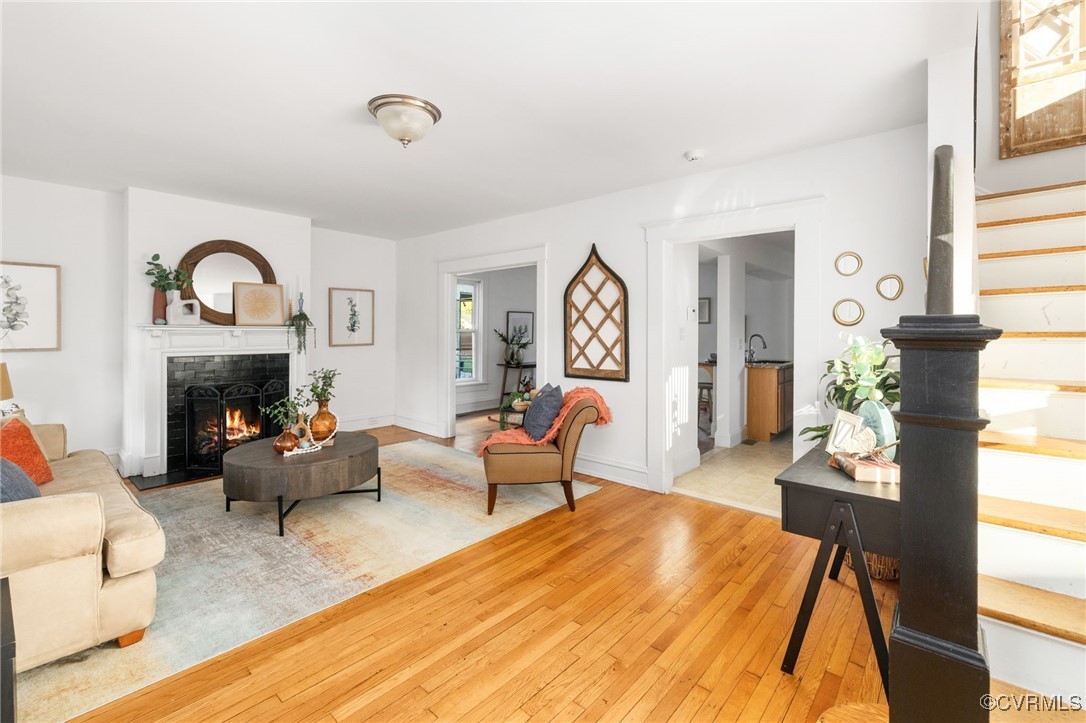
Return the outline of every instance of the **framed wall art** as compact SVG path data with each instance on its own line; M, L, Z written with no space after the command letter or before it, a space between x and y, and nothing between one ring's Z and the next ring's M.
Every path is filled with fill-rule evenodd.
M0 266L0 348L5 352L28 351L59 351L61 347L61 287L60 266L56 265L2 261Z
M699 297L698 302L698 324L711 324L711 297Z
M520 311L507 311L507 324L506 333L508 337L515 333L524 333L522 341L529 344L534 343L534 312Z
M630 378L629 355L627 288L623 280L602 260L593 244L588 258L567 286L565 294L565 373L566 377L604 379L628 382Z
M233 282L234 304L234 323L239 326L282 326L285 322L285 308L283 286L279 284L271 284L240 282Z
M375 344L375 292L369 289L329 288L328 306L329 310L329 346L366 346Z

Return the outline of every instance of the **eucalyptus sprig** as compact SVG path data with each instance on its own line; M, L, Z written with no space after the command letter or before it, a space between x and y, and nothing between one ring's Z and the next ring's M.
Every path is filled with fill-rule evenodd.
M180 290L191 285L192 281L189 272L182 270L176 270L160 263L160 255L156 252L146 264L150 267L144 274L152 277L151 282L152 287L164 292Z
M506 334L497 329L493 329L500 341L509 346L513 346L519 349L526 349L530 343L523 340L527 337L528 328L526 324L521 326L515 326L510 334Z
M335 378L341 373L334 369L321 369L308 373L313 380L310 384L309 389L312 400L318 402L326 402L335 396L332 392Z
M297 420L299 412L303 414L303 420L307 417L304 410L311 405L313 400L305 395L305 387L297 387L294 397L284 397L265 407L260 407L260 413L266 415L281 428L291 427Z

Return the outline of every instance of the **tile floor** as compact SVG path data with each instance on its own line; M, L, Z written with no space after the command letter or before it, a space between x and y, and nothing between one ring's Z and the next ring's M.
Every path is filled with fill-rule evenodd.
M674 480L673 492L687 495L775 517L780 517L780 500L779 489L774 483L775 476L792 464L792 432L789 428L768 443L759 442L752 445L741 444L731 448L715 448L702 455L700 467Z

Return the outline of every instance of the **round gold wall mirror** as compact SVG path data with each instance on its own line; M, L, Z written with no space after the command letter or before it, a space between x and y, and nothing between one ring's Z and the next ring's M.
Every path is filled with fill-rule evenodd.
M836 322L844 326L853 326L859 323L864 317L864 310L861 304L857 300L850 298L844 298L837 302L833 309L833 317Z
M838 273L844 276L851 276L856 274L862 267L862 258L855 252L848 251L840 254L836 259L834 263L835 268Z
M181 298L186 300L197 299L200 303L201 318L211 324L224 325L234 325L235 321L233 310L233 285L235 281L241 282L275 284L276 280L274 272L265 257L253 248L240 242L228 240L213 240L199 244L188 251L178 264L178 269L187 271L192 279L192 284L181 290Z
M903 291L903 281L901 277L895 274L888 274L879 279L876 285L876 289L879 295L884 299L893 301L899 298Z

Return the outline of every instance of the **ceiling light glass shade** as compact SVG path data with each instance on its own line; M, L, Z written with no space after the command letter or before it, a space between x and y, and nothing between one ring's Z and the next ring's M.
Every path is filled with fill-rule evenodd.
M422 139L426 134L441 118L441 111L432 103L412 96L397 94L389 94L375 97L369 101L368 108L388 135L402 143L405 148L411 143Z

